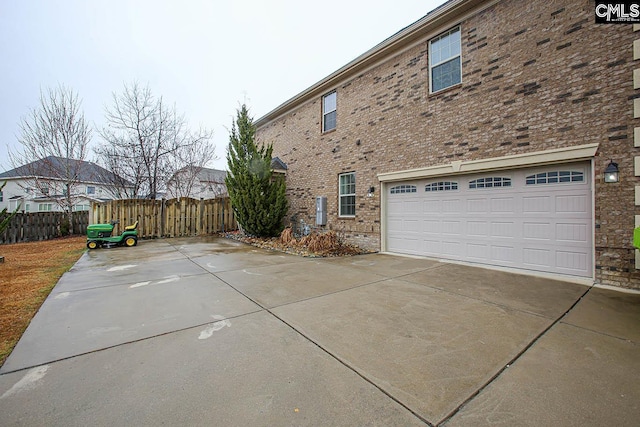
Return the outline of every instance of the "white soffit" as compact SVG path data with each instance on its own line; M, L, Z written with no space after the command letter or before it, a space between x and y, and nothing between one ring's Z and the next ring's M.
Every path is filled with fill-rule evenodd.
M474 173L502 169L520 168L530 166L586 160L593 158L596 154L599 144L594 143L582 145L555 149L493 158L465 161L454 161L449 164L415 169L377 174L380 182L389 182L449 175Z

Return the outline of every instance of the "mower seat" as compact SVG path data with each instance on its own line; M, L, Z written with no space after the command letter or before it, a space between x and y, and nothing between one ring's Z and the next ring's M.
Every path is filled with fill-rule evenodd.
M136 229L138 225L138 221L137 220L134 224L127 226L126 226L124 230L127 231L132 231Z

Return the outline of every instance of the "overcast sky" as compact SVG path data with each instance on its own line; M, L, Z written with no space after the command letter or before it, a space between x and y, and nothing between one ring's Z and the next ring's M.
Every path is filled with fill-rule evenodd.
M214 130L214 141L219 159L209 166L225 170L229 129L237 108L246 101L255 120L338 69L396 32L416 21L441 4L444 0L395 0L391 2L372 1L330 0L313 3L297 0L63 0L0 0L0 172L13 168L8 159L8 149L21 151L19 121L38 105L40 91L62 84L74 90L81 98L84 115L94 127L102 127L105 107L111 105L113 92L121 92L124 84L135 82L149 86L153 94L176 106L177 111L184 113L192 128L203 126ZM99 135L94 130L92 145L101 143Z

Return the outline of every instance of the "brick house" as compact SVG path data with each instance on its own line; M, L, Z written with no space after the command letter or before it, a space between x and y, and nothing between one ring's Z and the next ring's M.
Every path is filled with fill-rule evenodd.
M638 25L595 24L593 0L499 0L450 0L256 121L258 141L274 143L274 152L287 166L286 177L291 216L310 224L316 224L316 197L326 197L326 223L318 227L342 231L349 241L380 251L447 259L628 288L640 289L640 259L632 244L633 229L640 218L640 141L640 76L640 33ZM613 162L619 169L619 182L605 182L604 171Z

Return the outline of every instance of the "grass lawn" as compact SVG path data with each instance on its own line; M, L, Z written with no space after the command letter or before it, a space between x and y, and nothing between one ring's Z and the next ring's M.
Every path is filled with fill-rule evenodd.
M29 324L31 320L64 272L68 271L83 253L86 247L86 236L75 236L68 238L63 238L46 241L0 245L0 256L4 256L4 263L0 263L0 366L3 364Z

